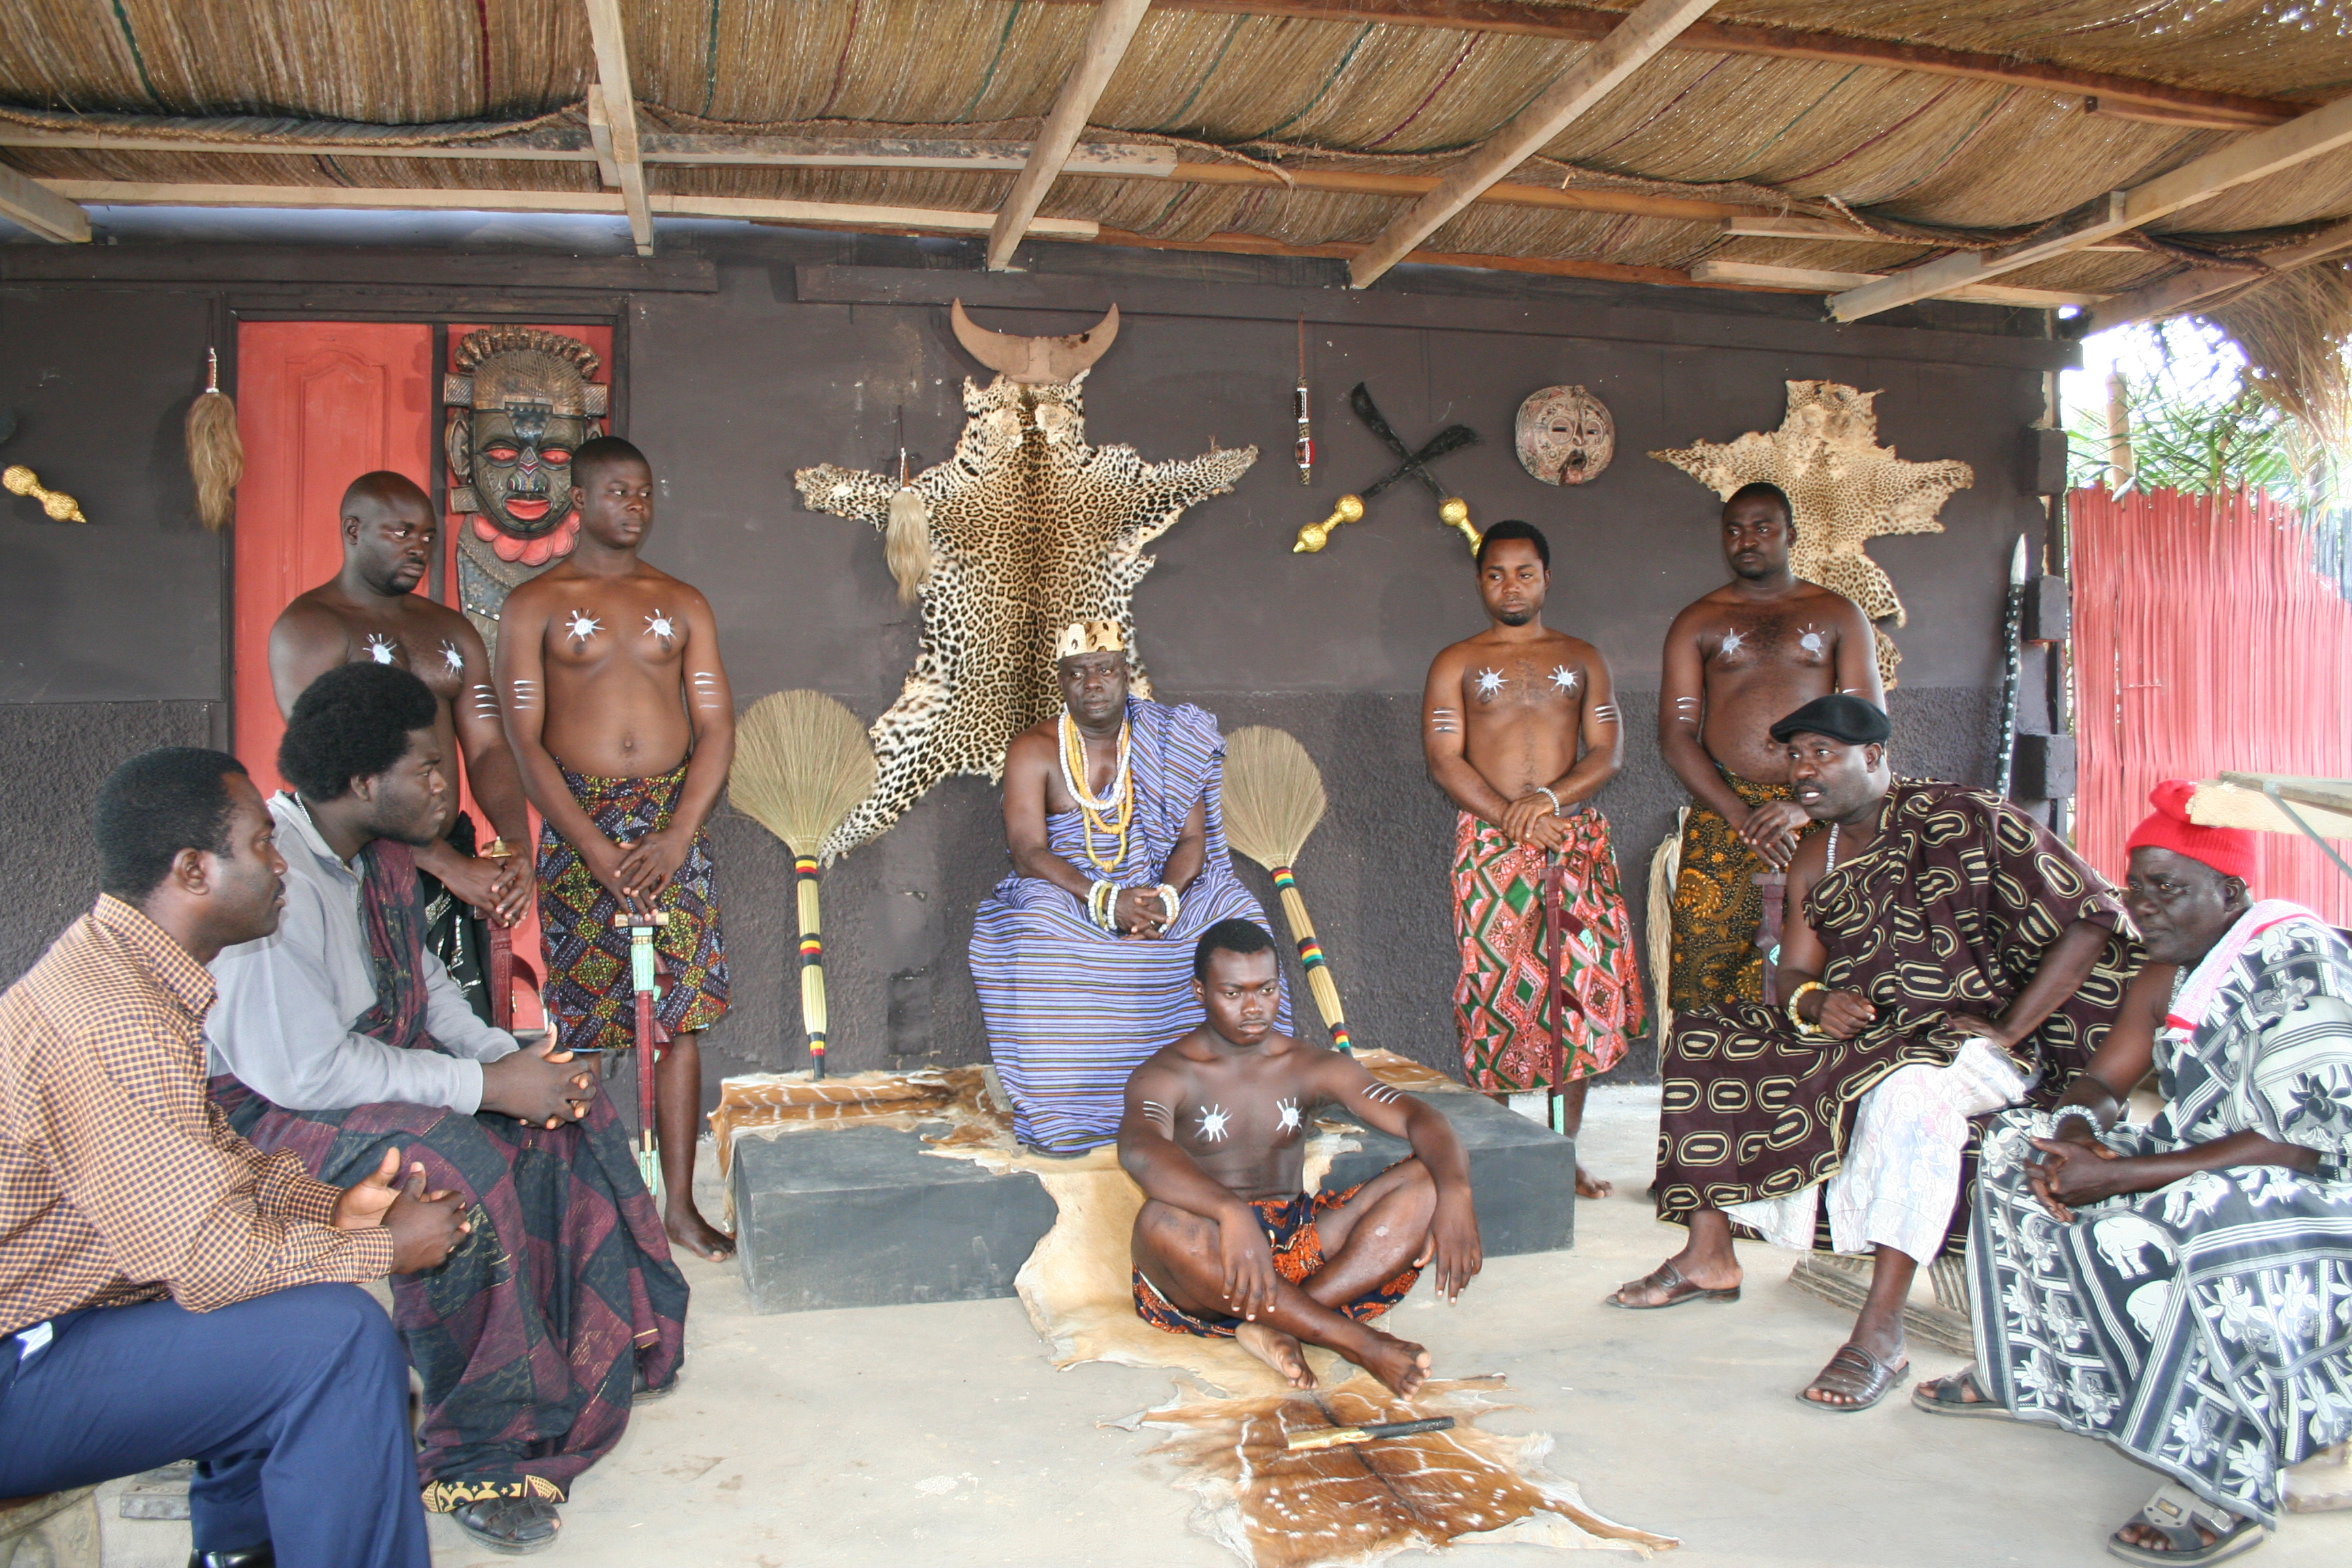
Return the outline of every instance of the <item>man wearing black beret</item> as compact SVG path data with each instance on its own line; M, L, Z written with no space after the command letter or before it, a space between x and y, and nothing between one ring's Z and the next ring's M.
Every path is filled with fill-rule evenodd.
M1664 1093L1655 1197L1660 1218L1689 1227L1689 1245L1650 1275L1619 1289L1610 1302L1636 1310L1738 1298L1741 1274L1731 1243L1735 1221L1780 1246L1874 1255L1873 1283L1853 1335L1801 1398L1844 1413L1874 1405L1906 1368L1901 1312L1917 1266L1965 1243L1970 1119L2018 1101L2053 1104L2106 1036L2137 959L2116 889L2038 823L1991 794L1946 783L1896 780L1887 766L1888 716L1853 695L1832 694L1805 703L1769 730L1786 750L1797 804L1828 832L1807 837L1789 867L1789 910L1777 974L1783 1007L1736 1002L1679 1014L1661 1062Z

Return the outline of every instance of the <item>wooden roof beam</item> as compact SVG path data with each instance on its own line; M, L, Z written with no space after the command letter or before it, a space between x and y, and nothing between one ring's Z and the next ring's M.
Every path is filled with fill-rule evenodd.
M2290 121L2309 106L2290 100L2195 89L2006 56L1839 34L1701 20L1667 47L1698 52L1815 61L1987 81L2099 100L2095 112L2113 115L2128 107L2147 109L2168 123L2260 128ZM1586 42L1600 40L1622 19L1619 13L1520 0L1159 0L1162 10L1431 27ZM1093 4L1096 0L1045 0L1056 4Z
M2116 191L2063 215L2021 242L1993 250L1955 253L1830 297L1830 314L1847 322L1918 300L1947 294L2134 229L2244 184L2273 174L2352 143L2352 98L2346 97L2287 123L2251 135L2128 190Z
M92 237L88 216L78 205L13 169L0 166L0 216L41 238L55 243L88 243Z
M1349 262L1351 288L1366 289L1445 223L1547 144L1710 8L1715 0L1646 0L1500 130L1444 175L1436 186L1391 223Z
M600 170L609 162L612 171L608 183L616 184L637 255L653 255L654 232L625 34L618 0L584 0L598 77L591 90L591 134L594 137L598 125L597 107L601 104L603 126L609 140L609 153L599 144Z
M2352 221L2347 219L2296 245L2262 254L2256 258L2268 270L2258 274L2236 268L2194 267L2128 291L2109 298L2089 312L2084 323L2084 336L2120 326L2169 316L2282 273L2352 252Z
M1028 159L1000 209L987 245L986 264L990 270L1005 270L1055 178L1061 174L1097 103L1139 26L1152 0L1102 0L1088 26L1077 61L1063 82Z
M34 182L50 199L97 205L215 206L316 209L501 211L614 215L625 212L621 194L454 187L377 187L236 184L55 179ZM746 198L661 193L647 197L650 215L729 218L765 223L976 235L987 231L996 220L992 213L769 198ZM1099 231L1092 220L1040 218L1031 227L1042 237L1091 241Z
M1694 281L1805 292L1850 288L1874 280L1885 274L1711 258L1699 261L1689 269ZM1957 301L2052 309L2066 306L2087 308L2110 297L2105 294L1986 285L1957 291L1946 297Z
M1833 219L1753 210L1721 219L1719 232L1727 237L1765 237L1948 249L1950 242L1924 235L1879 233ZM2142 254L2146 247L2129 242L2109 241L2087 245L2081 248L2095 252Z

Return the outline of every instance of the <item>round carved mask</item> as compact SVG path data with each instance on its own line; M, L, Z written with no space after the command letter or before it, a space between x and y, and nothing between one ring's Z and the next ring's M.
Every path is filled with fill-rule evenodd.
M1516 451L1524 468L1536 479L1549 484L1584 484L1598 475L1612 460L1614 445L1613 419L1604 405L1580 384L1543 388L1528 396L1519 407L1516 426Z

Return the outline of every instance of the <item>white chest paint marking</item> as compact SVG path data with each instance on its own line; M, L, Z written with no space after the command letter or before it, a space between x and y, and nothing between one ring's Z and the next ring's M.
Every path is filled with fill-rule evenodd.
M380 634L370 633L366 638L364 650L373 662L383 665L392 665L397 662L397 648L393 642Z
M1719 656L1729 656L1739 652L1744 647L1744 638L1738 629L1733 628L1726 632L1717 650Z
M1825 641L1823 633L1808 626L1799 639L1800 647L1808 653L1818 656L1823 652Z
M662 639L670 639L674 637L673 625L671 619L657 609L646 617L647 634Z
M568 633L573 639L583 642L592 637L602 629L600 622L590 617L583 611L574 611L568 625Z
M1507 685L1507 680L1498 671L1489 668L1481 668L1475 676L1475 689L1480 697L1489 697L1498 694L1503 686Z
M1557 666L1550 673L1549 679L1556 689L1563 693L1572 693L1577 689L1580 678L1578 673L1563 666Z
M453 641L445 639L441 645L440 651L447 672L452 675L461 674L464 668L464 659L462 652Z
M1298 1129L1302 1123L1296 1100L1285 1099L1277 1101L1277 1109L1279 1116L1277 1131L1289 1131Z
M1220 1106L1213 1106L1201 1111L1198 1131L1201 1136L1212 1142L1222 1142L1228 1134L1229 1114Z

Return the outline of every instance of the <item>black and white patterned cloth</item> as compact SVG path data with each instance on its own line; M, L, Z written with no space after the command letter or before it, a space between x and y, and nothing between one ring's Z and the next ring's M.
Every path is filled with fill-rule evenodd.
M2074 1224L2058 1223L2029 1192L2023 1165L2053 1128L2049 1111L2006 1112L1986 1136L1968 1253L1982 1387L2021 1418L2105 1439L2229 1510L2275 1525L2283 1470L2352 1435L2352 950L2311 911L2277 900L2257 904L2181 982L2154 1052L2166 1104L2147 1126L2117 1125L2105 1141L2125 1157L2181 1150L2249 1130L2319 1154L2309 1173L2263 1164L2200 1173L2153 1192L2125 1194L2078 1208Z

